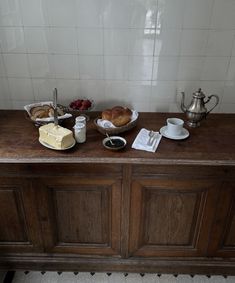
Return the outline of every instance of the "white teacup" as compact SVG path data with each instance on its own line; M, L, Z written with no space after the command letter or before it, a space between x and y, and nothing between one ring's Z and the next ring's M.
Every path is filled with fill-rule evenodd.
M184 121L182 119L176 118L168 118L167 121L167 133L172 136L179 136L182 134L183 124L184 126Z

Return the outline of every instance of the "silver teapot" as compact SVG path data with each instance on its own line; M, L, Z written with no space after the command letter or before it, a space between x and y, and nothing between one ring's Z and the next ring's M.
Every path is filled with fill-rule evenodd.
M200 121L206 117L218 104L219 102L219 98L217 95L213 94L214 95L209 95L206 101L204 101L205 95L201 90L201 88L199 88L197 92L193 93L193 97L191 102L189 106L185 107L184 103L185 97L185 93L181 91L182 95L181 108L184 113L185 111L188 120L186 123L191 127L196 127L200 126ZM215 104L208 112L205 106L205 104L209 102L213 96L216 100Z

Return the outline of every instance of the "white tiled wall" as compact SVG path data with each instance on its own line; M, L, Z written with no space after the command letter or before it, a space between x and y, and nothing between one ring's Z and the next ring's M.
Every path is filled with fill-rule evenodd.
M0 0L0 109L8 108L20 109L26 104L51 99L53 88L58 87L59 102L66 105L75 98L86 97L94 99L97 111L115 104L127 105L140 111L180 111L180 91L186 91L188 102L193 92L201 87L206 94L217 93L220 98L220 104L213 112L235 112L235 0L49 0Z

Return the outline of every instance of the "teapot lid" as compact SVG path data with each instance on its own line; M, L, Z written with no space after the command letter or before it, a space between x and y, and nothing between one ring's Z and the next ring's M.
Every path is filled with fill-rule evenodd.
M201 88L199 88L197 92L193 93L193 97L196 98L200 99L201 98L205 98L205 94L201 91Z

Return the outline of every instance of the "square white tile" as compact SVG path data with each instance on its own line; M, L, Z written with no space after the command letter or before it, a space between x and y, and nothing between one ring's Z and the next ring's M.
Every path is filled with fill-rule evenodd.
M79 78L78 59L78 55L50 55L49 57L50 63L54 72L54 77L57 78L73 79L77 79Z
M49 53L58 54L78 54L77 43L76 38L76 33L75 28L59 28L61 27L53 28L53 27L46 30L47 34L48 49Z
M71 101L79 97L79 84L80 84L79 80L56 79L56 86L58 90L58 103L62 104L63 105L68 106Z
M94 101L94 110L102 110L104 109L105 93L105 85L104 81L100 80L80 80L79 83L79 90L77 98L86 98L90 99Z
M231 57L229 64L228 72L226 78L226 80L229 80L234 81L235 79L235 57Z
M78 53L81 55L103 55L103 30L100 28L78 28L77 34L78 48Z
M207 45L206 50L206 55L209 56L231 56L232 52L233 45L234 39L234 31L230 31L222 30L224 31L218 30L211 30L209 33Z
M22 17L24 26L45 26L49 24L48 19L47 9L46 5L47 1L45 0L19 0L20 2L22 14Z
M151 32L156 30L148 29L134 29L129 31L129 54L132 55L138 55L142 56L147 55L153 55L154 51L154 48L155 32L153 33Z
M224 1L219 0L215 0L214 2L213 11L211 19L211 27L214 29L234 29L235 27L235 22L234 18L235 12L235 1L227 0L222 0Z
M104 56L104 78L107 80L124 80L128 79L128 56Z
M33 87L34 95L36 101L53 101L53 91L56 86L56 80L54 79L32 79L32 83ZM59 93L59 97L61 97L61 96Z
M104 77L104 69L103 65L104 61L103 56L84 56L79 55L79 76L81 80L85 79L103 79Z
M3 55L1 53L0 55L0 77L5 77L6 76L6 72L3 59Z
M0 28L0 39L1 49L3 53L25 53L26 51L25 44L24 31L22 27L4 27Z
M141 111L148 111L144 109L149 109L151 92L151 82L149 81L145 82L128 82L128 93L126 97L125 98L126 101L131 108L136 110L140 112ZM144 100L143 98L144 96Z
M228 81L230 82L226 82L225 86L224 93L222 100L222 103L235 103L235 82L233 81Z
M129 72L128 76L129 80L145 81L150 80L151 80L152 76L153 68L153 57L151 56L130 56L129 59Z
M76 0L65 0L67 1L61 0L49 0L51 1L46 1L46 5L49 22L50 26L59 27L75 27L76 25Z
M12 100L10 99L2 99L0 96L0 109L11 110L13 107ZM1 277L0 275L0 279L1 281ZM3 278L2 279L3 281Z
M201 72L202 72L205 59L204 57L200 57L194 56L196 57L179 57L179 63L178 76L178 80L199 80L201 76Z
M12 100L12 109L19 110L23 110L25 105L27 105L35 102L36 101L29 99L31 100ZM18 282L22 283L26 283L27 282L22 279L22 280Z
M204 66L201 75L201 80L225 80L226 78L228 68L229 64L229 57L206 57L204 61Z
M128 93L128 83L125 81L112 81L110 80L105 82L105 96L104 107L107 108L112 107L115 105L124 105L129 106L128 103L127 99Z
M178 75L179 58L177 57L154 57L154 61L153 72L152 80L176 80Z
M154 56L178 56L180 51L181 38L182 34L182 30L180 29L157 29L156 31L155 48L154 52Z
M0 3L0 26L22 26L22 19L20 5L19 0L17 0L10 2L7 0L1 0Z
M105 29L104 32L104 55L128 55L129 53L129 42L131 31L132 30L126 29Z
M184 28L195 29L206 29L210 28L210 21L212 13L213 5L214 1L212 0L189 0L185 1L183 26Z
M232 54L232 56L235 56L235 33L234 31L233 41Z
M26 27L24 28L25 40L26 48L28 53L48 53L49 49L48 47L47 36L47 27L46 29L42 27Z
M157 25L157 28L162 29L167 29L171 28L178 29L182 28L183 22L184 9L185 1L183 0L159 0L158 3Z
M19 78L9 78L9 87L12 101L13 100L20 101L29 100L34 101L34 96L32 84L32 80L31 79Z
M235 103L222 103L220 106L220 113L235 113ZM232 280L231 282L233 282Z
M180 55L183 56L203 56L205 53L208 35L208 31L206 30L184 30L182 31L181 44Z
M28 66L27 55L25 54L3 54L3 58L6 69L6 72L8 76L13 77L30 77L29 69Z
M130 3L131 7L130 12L130 27L133 28L139 28L143 29L148 28L155 29L156 27L157 13L157 0L147 1L146 0L142 1L135 0Z
M151 104L154 103L156 104L160 102L163 103L170 103L175 102L176 94L176 82L174 81L166 81L168 82L161 81L157 81L156 83L155 81L151 88Z
M10 101L11 99L11 97L9 89L8 79L6 78L0 78L0 97L1 101L5 100Z
M131 5L131 0L120 0L118 1L114 0L103 0L103 23L105 28L126 28L130 27L130 21Z
M53 77L53 70L49 60L49 56L46 54L28 54L29 61L30 73L32 78L49 78Z
M99 28L103 26L103 14L107 13L106 9L105 11L105 6L103 6L103 0L77 0L76 20L76 24L78 27L93 28Z

